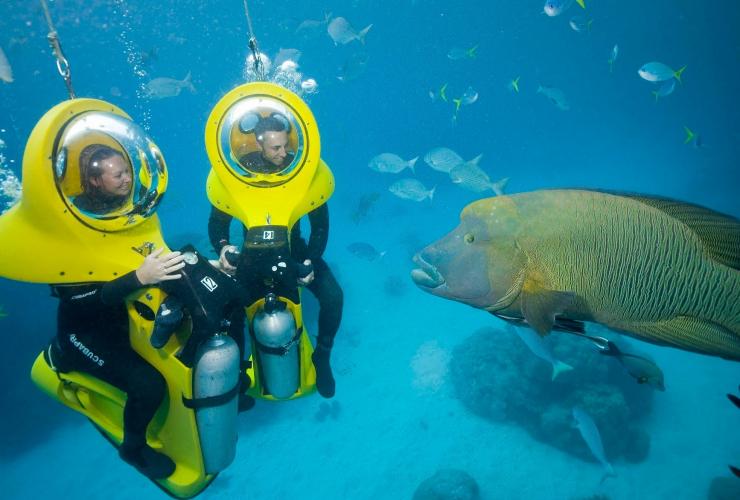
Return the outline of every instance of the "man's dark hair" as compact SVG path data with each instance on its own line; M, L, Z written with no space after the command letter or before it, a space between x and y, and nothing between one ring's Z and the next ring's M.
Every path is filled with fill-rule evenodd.
M265 118L259 120L254 129L255 136L258 142L263 143L263 134L266 132L290 132L290 125L286 117L279 113L273 113L273 114Z

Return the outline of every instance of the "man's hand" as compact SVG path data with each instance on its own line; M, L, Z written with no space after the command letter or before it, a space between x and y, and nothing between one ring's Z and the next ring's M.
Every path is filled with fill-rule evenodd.
M303 261L302 267L299 263L299 268L298 272L299 276L298 281L297 279L298 286L307 286L313 281L315 276L311 260L307 259Z
M230 275L236 272L236 266L232 265L226 258L226 252L237 253L239 251L237 247L233 245L226 245L221 249L220 258L219 256L220 269Z

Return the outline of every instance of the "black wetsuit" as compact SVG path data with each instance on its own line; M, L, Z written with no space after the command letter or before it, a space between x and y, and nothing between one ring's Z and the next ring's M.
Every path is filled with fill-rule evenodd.
M325 203L308 214L311 230L308 243L301 237L300 223L296 222L292 228L290 240L291 244L291 255L294 261L301 262L309 258L312 262L314 273L314 280L306 287L316 296L320 306L318 336L317 341L330 350L341 321L343 305L343 293L341 288L329 267L322 257L328 241L329 223L329 209ZM219 256L223 247L229 244L229 232L232 216L225 213L213 206L209 220L208 229L210 240ZM265 292L249 287L249 291L257 295ZM248 230L244 227L245 239Z
M100 215L106 214L122 207L128 199L128 195L122 196L105 196L101 193L95 193L93 196L87 193L83 193L74 198L73 203L76 207L87 212Z
M317 344L311 358L316 370L316 386L321 395L328 398L333 397L335 390L335 382L331 369L329 359L335 337L341 321L343 306L343 291L322 256L328 242L329 222L328 205L324 204L308 213L311 231L308 244L301 236L299 220L294 225L289 239L291 259L300 264L306 259L311 259L315 278L307 287L317 299L320 305ZM209 220L209 238L218 255L229 242L229 231L232 217L213 206ZM240 157L240 163L246 168L257 173L272 173L277 168L266 161L259 150ZM237 280L255 300L265 293L264 287L255 276L260 276L262 269L256 273L246 272L240 273L237 269ZM231 317L230 335L237 339L244 337L244 314L234 312ZM288 154L279 168L284 169L292 163L294 155ZM244 240L248 242L248 230L244 225ZM243 340L240 349L243 357L245 352Z
M127 396L123 417L124 437L132 446L145 444L146 429L162 400L166 389L166 382L158 371L134 351L129 342L128 315L123 301L127 295L143 286L133 271L110 282L79 285L52 285L52 294L59 298L57 335L52 344L52 361L60 372L79 371L88 373L126 392Z

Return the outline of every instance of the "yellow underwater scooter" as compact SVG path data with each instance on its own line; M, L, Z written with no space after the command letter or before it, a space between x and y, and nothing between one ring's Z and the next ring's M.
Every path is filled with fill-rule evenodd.
M307 104L294 93L278 85L267 82L255 82L239 86L227 93L214 107L208 119L205 131L206 150L212 167L207 180L207 196L215 207L241 221L248 231L237 265L236 280L242 283L246 280L259 285L255 300L246 306L245 311L251 342L251 362L246 370L251 380L250 395L270 400L286 400L309 394L315 390L316 373L310 357L313 349L303 321L299 289L296 285L296 276L287 265L282 272L280 267L290 260L290 231L301 217L328 201L334 189L334 176L320 157L320 139L317 124ZM257 121L276 116L284 122L292 161L275 171L254 168L245 160L258 151L254 129ZM279 273L259 274L266 267Z
M164 159L156 145L122 110L106 102L93 99L73 99L58 104L43 116L30 135L23 158L23 193L21 202L0 217L0 276L34 283L71 284L109 281L137 268L153 249L166 247L155 210L167 186L168 174ZM216 437L206 426L199 431L200 416L211 417L214 409L194 407L192 402L215 394L196 395L199 365L192 368L176 357L190 336L191 324L185 320L161 350L150 345L156 314L168 294L153 286L134 293L126 298L131 346L164 376L169 391L148 427L147 440L151 447L168 455L176 463L176 470L170 477L155 482L165 491L174 497L189 498L201 492L234 458L236 439L236 397L231 397L217 409L228 414ZM122 422L126 395L120 390L88 374L79 372L59 373L55 369L48 349L37 357L32 370L32 379L48 395L86 416L113 445L119 446L123 438ZM135 185L127 202L114 212L97 215L78 208L73 201L82 191L79 167L80 151L89 144L104 144L117 150L130 162ZM233 344L234 368L231 382L238 389L238 348ZM195 254L189 258L193 264L199 257Z

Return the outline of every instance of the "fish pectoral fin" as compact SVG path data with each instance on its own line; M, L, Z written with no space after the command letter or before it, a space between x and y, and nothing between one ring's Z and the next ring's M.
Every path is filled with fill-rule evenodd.
M561 313L573 302L575 295L573 292L568 292L549 290L543 288L537 289L531 285L526 287L522 294L521 307L522 315L527 322L536 332L542 336L546 335L554 328L556 321L555 315Z
M740 361L740 335L717 323L706 319L689 316L678 316L669 320L653 322L646 322L611 325L613 328L624 331L631 335L656 344L673 346L686 350L716 356L735 361Z

